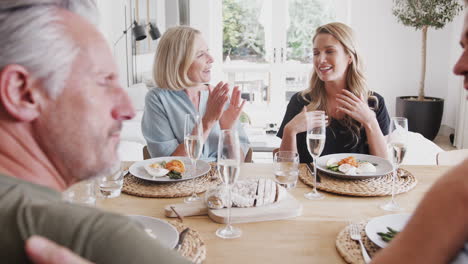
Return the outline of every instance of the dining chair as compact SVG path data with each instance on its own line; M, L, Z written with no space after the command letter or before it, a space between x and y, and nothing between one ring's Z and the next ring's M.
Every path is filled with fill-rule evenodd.
M148 147L145 145L143 148L143 158L144 160L152 158L151 157L151 156L148 150Z
M247 163L253 163L252 157L253 153L253 149L250 147L247 152L245 156L244 162Z
M276 148L272 151L272 156L274 160L275 155L280 149L281 148Z
M445 151L437 153L436 157L436 161L437 165L456 165L460 163L464 160L468 158L468 149L461 149L457 150Z

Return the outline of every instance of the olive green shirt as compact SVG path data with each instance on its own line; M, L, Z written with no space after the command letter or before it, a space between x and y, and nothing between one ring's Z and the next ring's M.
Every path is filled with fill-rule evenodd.
M48 188L11 177L0 175L0 263L25 263L29 262L24 250L25 241L32 235L40 235L68 248L85 258L96 263L126 263L190 263L173 250L163 248L158 242L150 237L137 225L132 222L127 217L101 211L95 208L72 204L62 201L60 193Z

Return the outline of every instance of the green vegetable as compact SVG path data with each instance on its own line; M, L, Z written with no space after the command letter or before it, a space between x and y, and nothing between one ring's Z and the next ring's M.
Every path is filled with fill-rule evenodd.
M176 171L173 170L171 171L166 175L171 179L180 179L182 178L182 174Z
M386 242L389 242L400 232L395 230L390 227L387 227L388 232L378 232L377 234L380 236L382 240Z

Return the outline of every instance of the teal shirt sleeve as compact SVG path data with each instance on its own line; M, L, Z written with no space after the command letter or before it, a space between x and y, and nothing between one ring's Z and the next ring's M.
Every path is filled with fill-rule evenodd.
M147 94L145 100L145 109L142 121L142 131L147 143L151 157L158 157L171 156L179 144L183 143L184 135L184 122L186 114L197 114L198 112L193 105L184 91L175 91L157 88L153 88ZM205 142L200 159L210 162L217 160L217 151L220 132L219 121L213 127ZM239 121L238 120L234 128L238 131L242 150L246 154L250 144L248 138ZM208 91L202 91L200 99L199 113L202 117L206 111L208 96Z

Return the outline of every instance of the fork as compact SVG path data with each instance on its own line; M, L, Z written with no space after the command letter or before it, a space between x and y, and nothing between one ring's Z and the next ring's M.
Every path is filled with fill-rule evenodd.
M371 262L371 259L368 254L362 242L362 241L358 225L353 223L352 223L349 228L349 233L352 240L359 241L364 261L366 264Z

